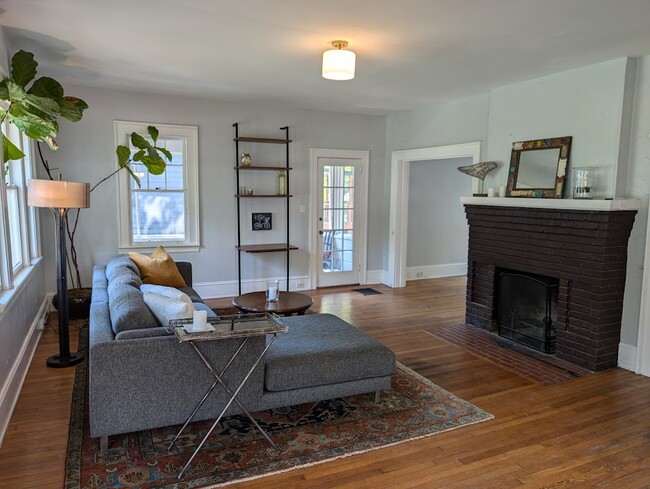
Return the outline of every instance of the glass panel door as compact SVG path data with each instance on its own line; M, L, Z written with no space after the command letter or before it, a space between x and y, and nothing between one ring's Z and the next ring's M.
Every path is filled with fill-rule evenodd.
M319 247L322 253L322 263L319 268L318 287L359 283L359 271L358 254L355 249L355 176L358 171L358 166L353 159L340 162L329 160L320 160L318 165L320 190L321 194L318 211Z

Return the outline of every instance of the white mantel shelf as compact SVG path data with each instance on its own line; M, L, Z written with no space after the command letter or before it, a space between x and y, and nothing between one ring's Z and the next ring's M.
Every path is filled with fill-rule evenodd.
M500 207L520 207L550 209L575 210L596 211L608 211L639 210L641 207L641 199L629 198L607 200L571 199L553 199L531 198L467 197L461 197L460 202L464 205L499 206Z

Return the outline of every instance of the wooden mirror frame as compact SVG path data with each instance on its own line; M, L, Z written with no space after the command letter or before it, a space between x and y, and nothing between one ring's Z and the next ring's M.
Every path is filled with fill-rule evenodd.
M506 194L507 197L550 198L562 198L568 165L572 136L561 137L517 142L513 142ZM522 152L532 151L546 150L560 148L556 171L555 188L516 189L520 160Z

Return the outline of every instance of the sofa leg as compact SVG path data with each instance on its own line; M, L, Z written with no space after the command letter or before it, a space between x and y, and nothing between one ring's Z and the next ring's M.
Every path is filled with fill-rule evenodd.
M108 452L108 435L105 435L100 437L100 454L107 454Z
M378 404L380 402L381 392L382 391L378 390L376 391L375 392L375 403Z

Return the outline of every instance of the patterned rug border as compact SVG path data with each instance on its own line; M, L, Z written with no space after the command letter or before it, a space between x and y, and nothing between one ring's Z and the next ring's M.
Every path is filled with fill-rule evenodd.
M213 484L193 486L197 489L214 489L248 481L259 479L308 467L314 466L370 452L437 435L494 419L494 416L472 403L463 399L448 391L396 360L396 368L409 375L437 393L441 393L470 409L475 410L475 415L480 418L457 425L405 439L337 455L326 459L302 463L289 467ZM83 415L85 391L85 385L87 373L87 363L85 360L76 367L71 405L71 412L65 463L65 474L64 489L80 489L81 471L81 455L83 440L83 428L84 422ZM87 341L88 333L88 328L84 327L79 330L79 342Z

